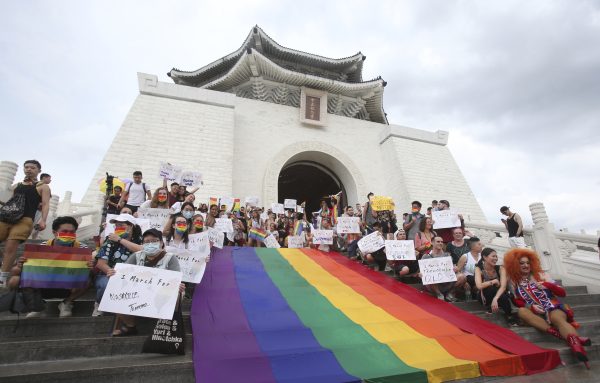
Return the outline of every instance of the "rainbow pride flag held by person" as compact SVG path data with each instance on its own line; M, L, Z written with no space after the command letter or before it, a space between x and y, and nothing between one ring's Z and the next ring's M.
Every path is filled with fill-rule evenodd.
M265 230L255 228L251 228L249 231L248 236L250 238L252 238L259 241L264 241L264 240L268 235Z
M212 255L201 283L195 288L191 316L194 338L194 363L196 382L224 382L439 382L483 376L505 376L537 373L555 368L560 362L557 350L542 349L524 340L511 331L493 324L403 284L385 275L366 268L336 253L325 253L310 249L278 249L225 247Z
M209 207L213 205L217 205L218 206L219 201L218 197L210 197L209 200Z
M232 211L235 212L239 212L241 207L240 199L238 198L234 198L233 202L233 206Z
M299 220L297 220L294 226L293 233L294 236L298 236L302 234L303 230L303 225L301 221Z
M91 259L91 249L59 246L49 246L29 244L25 246L24 256L27 260L23 265L20 282L20 287L69 289L74 288L84 288L88 286L89 276L89 272L88 263Z

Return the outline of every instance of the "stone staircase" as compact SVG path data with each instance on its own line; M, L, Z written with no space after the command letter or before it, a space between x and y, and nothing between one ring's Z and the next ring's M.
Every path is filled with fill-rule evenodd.
M22 383L69 382L96 382L100 383L117 382L163 383L168 382L194 382L190 315L191 300L183 300L183 309L187 332L185 356L171 356L152 354L141 354L142 345L155 321L143 318L137 325L141 335L114 338L110 336L113 323L113 316L90 317L94 301L92 289L83 298L75 302L72 318L58 318L58 300L47 302L47 317L26 319L10 313L0 313L0 382ZM480 377L469 382L586 382L596 382L600 379L594 371L600 357L600 294L589 294L585 286L568 286L565 301L573 307L577 321L581 323L580 335L592 338L594 344L587 348L593 371L587 373L584 366L573 358L568 347L564 343L528 327L510 328L524 338L543 347L557 349L566 365L548 373L526 377L500 378ZM486 314L479 302L457 302L455 305L473 314L502 326L506 325L500 316ZM415 288L420 289L421 285L415 281L407 281ZM550 374L548 379L541 376Z

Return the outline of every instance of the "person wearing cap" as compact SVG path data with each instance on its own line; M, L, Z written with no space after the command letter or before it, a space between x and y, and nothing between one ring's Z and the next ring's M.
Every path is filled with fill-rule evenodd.
M126 262L128 264L175 271L181 271L179 261L175 254L166 252L162 234L159 230L151 228L145 231L142 236L142 243L143 249L132 254ZM137 334L136 321L136 317L127 315L117 314L116 323L124 324L114 330L112 336L125 336ZM181 282L179 292L182 293L185 291L185 285ZM115 270L110 270L108 274L109 277L115 274Z
M523 223L521 217L516 213L511 212L509 206L502 206L500 209L500 213L508 217L507 219L502 218L501 220L506 228L508 232L509 238L509 244L511 248L526 248L525 242L523 236Z
M135 245L131 240L136 222L135 218L129 214L121 214L110 221L115 227L114 233L110 234L99 250L96 256L97 263L96 266L98 270L95 283L96 291L96 299L94 311L91 316L98 316L102 314L98 310L98 306L101 300L108 282L108 277L114 273L113 269L116 264L126 262L132 253L135 252L128 248L129 243Z

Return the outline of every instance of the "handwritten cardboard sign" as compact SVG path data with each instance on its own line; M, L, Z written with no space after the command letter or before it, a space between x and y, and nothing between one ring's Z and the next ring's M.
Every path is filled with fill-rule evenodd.
M442 210L440 211L432 211L433 228L435 229L450 228L459 227L461 226L461 222L459 217L457 211L453 210Z
M198 172L192 171L184 171L181 173L180 180L180 184L187 187L198 187L203 184L202 183L202 174Z
M250 196L245 198L245 205L252 206L250 207L255 207L259 205L259 201L260 201L259 197L255 196Z
M182 277L181 272L167 270L121 263L116 263L115 268L116 274L110 277L99 307L101 311L161 319L172 319Z
M316 244L331 245L333 244L333 230L315 230L312 232L313 236L312 242L316 245Z
M271 234L264 239L264 243L267 248L280 248L280 246L278 242L275 237Z
M162 231L166 223L170 216L170 209L148 208L141 208L137 210L138 218L145 219L149 219L150 228L154 228L160 231Z
M160 165L158 174L160 179L167 178L167 181L172 182L177 182L180 178L183 169L181 167L173 165L169 163L165 162L161 162Z
M232 233L234 232L233 227L232 220L228 218L216 218L215 221L214 229L225 233Z
M376 231L364 237L357 243L359 248L363 254L372 253L384 247L385 243L384 239L380 233Z
M423 285L435 284L456 281L457 279L453 269L454 266L452 262L452 258L448 256L443 256L441 257L423 259L419 260L419 265Z
M360 219L357 217L344 217L342 216L337 218L337 225L336 229L338 234L360 233L360 227L359 223Z
M284 208L287 209L291 209L295 211L296 210L297 202L295 199L285 199L284 202Z
M170 253L173 253L178 259L182 275L182 281L192 283L200 283L204 274L210 250L202 252L198 251L194 251L187 249L181 249L167 246L165 250Z
M385 240L385 246L386 256L388 260L416 260L416 255L413 240Z
M271 211L276 214L285 214L284 207L284 205L282 204L276 203L272 203L271 206Z
M394 210L395 206L393 199L391 197L379 196L373 196L371 199L371 206L374 211L379 211Z
M287 237L288 243L288 248L303 248L304 246L304 240L303 236L289 236Z

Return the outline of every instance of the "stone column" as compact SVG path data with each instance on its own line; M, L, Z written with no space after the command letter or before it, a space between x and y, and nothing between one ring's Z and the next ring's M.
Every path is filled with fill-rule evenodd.
M533 233L533 241L535 250L539 254L541 263L544 270L549 272L553 278L562 278L566 275L562 260L560 251L557 240L554 234L555 230L554 225L550 223L544 205L540 201L529 205L530 210L534 224L532 229Z
M12 192L10 192L10 188L14 181L18 167L16 163L8 161L2 161L0 164L0 200L5 201L9 199L12 195Z

